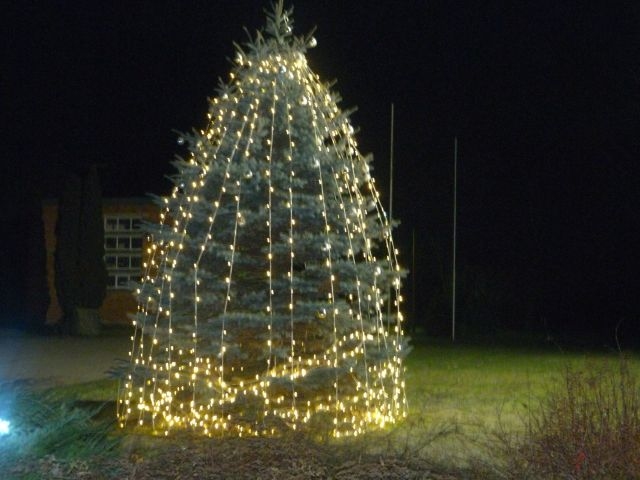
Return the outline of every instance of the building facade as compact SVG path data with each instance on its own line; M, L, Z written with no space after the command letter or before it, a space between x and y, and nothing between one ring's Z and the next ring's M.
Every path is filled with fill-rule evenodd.
M144 222L157 222L159 217L159 209L149 198L106 198L102 200L103 206L105 261L108 274L107 294L100 309L102 321L106 324L125 324L130 322L129 315L136 311L136 302L130 288L130 282L139 280L142 274L150 239L142 227ZM49 294L49 303L46 319L48 324L55 324L62 318L62 311L57 298L55 283L56 226L58 215L58 204L56 200L44 200L42 210L45 237L47 282Z

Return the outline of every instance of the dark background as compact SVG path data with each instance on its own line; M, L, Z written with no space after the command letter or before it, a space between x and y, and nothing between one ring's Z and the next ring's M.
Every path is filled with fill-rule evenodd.
M611 343L617 325L626 344L640 339L639 247L640 167L640 3L539 1L538 2L320 1L296 1L293 19L299 35L317 26L318 47L308 53L310 65L325 80L337 79L343 108L358 106L353 119L362 153L374 153L375 174L387 207L390 140L390 104L395 106L394 216L402 221L397 239L404 264L414 270L405 285L405 310L412 321L433 335L449 332L454 139L458 137L458 336L509 331L580 341ZM176 132L203 127L208 97L214 96L219 77L228 78L234 42L243 43L248 34L263 26L265 1L19 1L3 8L1 93L2 109L2 263L0 267L0 324L20 324L28 308L26 264L38 256L26 247L42 234L36 224L40 199L59 195L66 174L98 162L105 197L168 193L172 158L181 152Z

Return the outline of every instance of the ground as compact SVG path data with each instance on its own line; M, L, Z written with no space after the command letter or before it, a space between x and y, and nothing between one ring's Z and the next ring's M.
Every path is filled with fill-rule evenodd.
M142 480L162 478L173 479L197 478L202 479L275 479L279 480L308 479L403 479L456 480L453 476L437 473L427 464L418 460L409 461L390 458L366 456L353 456L344 451L310 442L302 438L291 437L284 439L263 438L243 439L234 438L191 441L160 445L151 458L140 458L134 454L125 459L129 462L122 469L129 479Z
M629 442L640 435L623 433L630 424L635 432L640 424L640 358L637 353L605 350L561 349L551 346L481 343L452 343L424 338L416 342L406 362L409 417L396 427L347 441L313 442L299 436L241 439L233 438L203 439L176 432L167 439L106 426L110 442L115 431L121 440L119 450L106 454L103 442L96 448L76 452L65 461L59 451L47 447L37 454L8 464L0 462L0 478L9 480L222 479L421 479L434 480L520 478L549 478L549 468L555 469L556 478L575 478L577 460L587 441L598 441L587 463L591 469L602 467L605 473L595 478L640 478L635 447ZM130 334L126 329L97 338L35 337L0 329L0 382L29 379L35 387L37 405L46 391L54 392L53 402L72 400L49 431L65 446L69 446L69 415L76 412L91 417L96 399L100 406L115 397L116 382L106 373L116 361L127 358ZM102 412L104 418L115 423L115 402L110 401ZM91 447L84 436L72 448ZM593 418L599 418L597 425L609 428L592 431ZM8 453L21 451L2 442ZM56 386L53 390L37 390L42 386ZM46 427L52 425L51 416L47 413ZM608 402L604 407L591 399ZM618 408L622 401L628 408Z
M124 335L120 332L97 337L48 336L35 336L12 330L0 330L0 383L16 380L28 379L44 386L66 385L85 382L107 378L107 372L117 359L127 359L130 346Z
M456 480L462 478L434 471L427 463L417 460L411 461L382 457L351 457L344 453L299 439L245 439L213 439L184 442L165 441L164 445L158 444L147 458L126 448L124 454L99 461L85 461L63 462L51 456L42 458L31 464L21 464L9 473L11 479L34 478L53 480L112 480L125 478L131 480L183 480L187 479L290 480L316 479L355 480L373 479L422 480Z
M121 451L104 459L89 459L65 461L49 455L16 465L4 479L105 480L126 478L132 480L171 479L331 479L407 479L456 480L453 476L437 473L425 462L378 455L359 454L355 450L311 442L299 437L273 439L261 438L194 439L189 437L164 439L129 435L124 438ZM0 330L0 384L17 380L27 380L37 387L69 385L109 378L108 371L118 360L126 359L129 346L126 334L119 332L91 338L63 336L34 336L11 330Z

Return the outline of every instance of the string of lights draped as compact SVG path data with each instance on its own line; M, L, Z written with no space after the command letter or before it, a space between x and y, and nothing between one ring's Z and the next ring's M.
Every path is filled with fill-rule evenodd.
M392 423L406 415L403 359L408 350L402 326L400 285L402 276L389 224L368 166L371 159L360 154L348 114L338 109L338 96L309 68L305 53L317 43L313 37L293 37L291 13L283 10L281 1L268 15L266 29L244 48L237 46L235 63L228 81L210 103L207 127L188 138L190 157L176 161L175 187L169 196L156 199L161 206L160 223L151 231L141 284L136 287L138 305L131 342L131 365L119 393L118 418L122 427L133 423L167 435L173 430L187 428L205 434L270 435L286 429L310 429L329 424L335 437L357 435ZM387 302L392 302L392 315L386 315ZM384 297L391 284L391 297Z

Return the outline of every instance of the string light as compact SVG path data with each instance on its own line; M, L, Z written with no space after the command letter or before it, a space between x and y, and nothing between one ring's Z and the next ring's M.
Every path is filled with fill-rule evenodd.
M136 291L138 306L131 338L131 367L119 394L118 417L122 427L133 423L166 435L175 429L190 429L209 436L227 432L242 436L277 434L283 429L310 430L326 417L335 437L352 436L393 423L406 415L403 359L407 350L402 324L400 285L402 274L388 221L366 159L359 153L352 125L336 105L336 97L309 67L304 54L315 42L290 35L290 16L282 12L280 3L266 21L269 37L258 39L248 54L238 49L229 82L210 103L207 126L192 138L181 137L190 148L190 158L177 162L176 187L161 200L160 222L146 244L145 273ZM386 316L386 302L392 302L393 316ZM389 285L392 298L384 298Z

